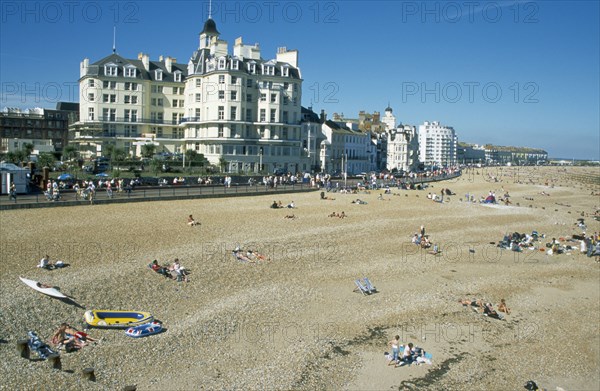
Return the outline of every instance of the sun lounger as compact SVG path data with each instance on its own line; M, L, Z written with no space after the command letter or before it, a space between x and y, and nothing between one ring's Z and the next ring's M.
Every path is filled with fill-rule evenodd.
M369 293L373 293L377 292L376 288L375 288L367 277L364 277L364 284L367 289L368 289Z
M356 287L354 290L354 291L358 291L362 293L363 295L367 295L371 293L369 289L359 280L361 279L356 279L358 280L355 280Z

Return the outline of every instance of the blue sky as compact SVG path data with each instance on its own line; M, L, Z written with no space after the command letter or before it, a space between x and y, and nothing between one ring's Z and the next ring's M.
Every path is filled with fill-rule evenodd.
M437 120L456 129L460 141L545 148L552 157L600 159L600 34L598 1L426 1L214 1L212 15L224 40L232 44L241 35L247 44L260 43L263 58L273 58L279 46L300 50L299 63L304 81L302 105L356 119L359 110L383 112L389 101L399 122L416 125L427 120ZM2 1L0 19L0 107L54 107L57 100L76 100L80 61L87 56L93 62L111 54L114 24L117 29L117 53L135 59L140 51L148 53L154 61L161 55L170 55L185 64L198 45L198 35L207 17L208 1Z

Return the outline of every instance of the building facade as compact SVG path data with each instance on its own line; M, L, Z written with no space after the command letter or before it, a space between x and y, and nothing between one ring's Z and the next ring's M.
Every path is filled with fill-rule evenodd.
M34 153L62 151L68 142L69 123L76 122L79 108L77 103L58 102L55 110L51 109L35 108L25 110L6 108L0 112L0 153L12 152L23 148L25 143L34 144Z
M457 137L455 131L452 127L441 125L438 121L428 122L427 121L418 127L419 153L419 161L426 166L437 166L446 167L456 164L457 148Z
M386 168L391 171L394 170L406 172L416 171L419 163L419 140L415 126L407 125L401 125L386 132L387 140L387 151Z
M154 144L157 152L182 153L190 149L202 154L212 164L221 166L230 172L253 172L283 170L292 172L310 170L313 156L309 156L308 137L303 132L301 121L302 82L297 51L279 47L275 59L263 60L259 45L245 45L239 37L235 42L233 53L229 53L227 42L221 40L215 22L209 18L199 36L199 44L187 64L178 63L174 58L161 56L158 61L150 61L148 54L139 53L138 59L126 59L115 53L92 64L87 58L81 62L80 93L80 121L71 127L73 142L78 144L80 151L92 156L102 154L109 143L132 156L140 156L143 144Z

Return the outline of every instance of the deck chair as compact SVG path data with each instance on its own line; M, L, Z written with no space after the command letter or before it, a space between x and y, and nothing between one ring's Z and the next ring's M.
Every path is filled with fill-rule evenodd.
M367 277L364 277L364 284L367 289L368 289L369 293L372 293L377 292L376 287L375 288Z
M355 280L356 287L354 290L354 291L358 291L364 295L370 294L371 293L369 289L359 280L361 279L356 279L358 280Z

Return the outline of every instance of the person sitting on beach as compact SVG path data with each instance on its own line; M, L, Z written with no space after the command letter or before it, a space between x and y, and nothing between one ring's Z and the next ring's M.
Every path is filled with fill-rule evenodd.
M175 258L172 265L168 268L171 273L172 277L178 281L183 281L187 282L189 281L187 275L188 274L184 267L181 266L178 258Z
M395 366L397 365L399 361L400 345L399 339L400 339L399 335L396 335L392 340L388 342L388 344L391 348L392 350L391 359L388 364L388 366L393 364Z
M291 203L287 205L287 208L293 208L291 209L295 208L295 206L294 201L291 201Z
M426 249L432 246L428 238L428 236L423 236L420 244L421 248Z
M277 208L283 208L283 205L281 201L278 201L277 206Z
M279 208L279 207L276 201L273 201L273 205L272 203L271 208L275 209Z
M407 343L409 344L405 345L402 357L402 362L406 364L410 364L412 362L413 344L411 343Z
M167 268L164 267L159 265L157 260L153 260L153 262L149 265L152 270L166 277L171 277L170 273L168 272Z
M505 299L501 299L501 301L499 305L498 306L498 311L506 313L507 315L510 314L510 310L507 306L505 302Z
M440 254L442 252L439 249L438 244L434 244L433 247L433 248L430 252L429 250L429 254L436 255Z
M45 255L40 261L37 267L42 268L49 270L51 270L55 267L54 266L50 261L50 257L47 255Z
M343 218L347 217L344 211L342 211L341 214L338 215L339 218Z
M87 334L73 328L66 323L62 323L58 329L54 334L51 340L53 344L59 347L63 346L69 351L80 349L88 345L89 342L97 342L97 340L91 337Z
M412 243L416 245L420 245L421 241L421 239L417 233L415 233L411 241L412 241Z
M188 218L187 224L191 226L195 226L200 224L199 223L195 221L196 220L192 217L194 216L190 214Z
M337 213L335 211L333 212L332 213L327 216L329 217L338 217Z

